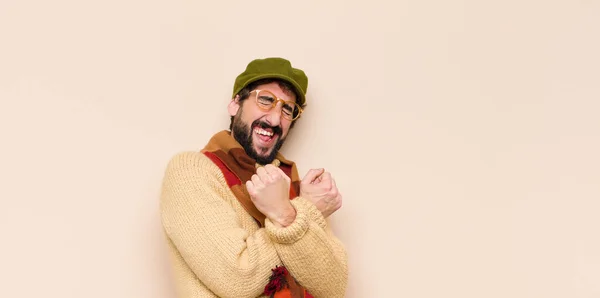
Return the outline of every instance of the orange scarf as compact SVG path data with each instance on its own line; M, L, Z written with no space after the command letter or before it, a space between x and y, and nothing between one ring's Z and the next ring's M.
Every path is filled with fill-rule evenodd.
M247 191L245 183L256 173L257 164L256 160L247 155L242 146L235 140L230 131L223 130L212 137L207 144L201 151L219 167L223 174L228 185L237 199L245 209L255 220L260 227L264 227L265 217L254 205ZM301 287L289 273L285 267L277 267L272 270L272 275L265 288L264 294L270 297L277 298L313 298L302 286ZM299 192L300 180L295 163L286 159L278 152L273 163L281 169L291 179L290 192L289 196L291 200L298 196Z

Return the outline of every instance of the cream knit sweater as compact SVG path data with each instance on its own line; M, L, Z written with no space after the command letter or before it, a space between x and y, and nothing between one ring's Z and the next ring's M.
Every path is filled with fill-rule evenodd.
M275 265L285 265L292 275L316 298L329 298L344 297L348 279L347 256L343 244L333 235L324 218L312 203L304 198L298 197L291 201L297 212L296 220L286 228L277 228L267 219L264 228L260 228L237 200L229 188L221 171L214 163L200 152L184 152L176 155L169 161L165 174L160 203L162 223L168 242L178 298L207 297L260 297Z

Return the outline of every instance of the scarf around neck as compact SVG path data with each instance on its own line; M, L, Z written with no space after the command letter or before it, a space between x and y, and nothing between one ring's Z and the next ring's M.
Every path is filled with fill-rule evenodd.
M238 143L228 130L224 130L215 134L201 151L206 156L214 162L222 172L228 185L236 198L250 215L254 218L256 222L260 227L264 227L265 220L266 216L259 211L253 203L246 188L246 182L256 173L256 169L260 166L257 162L246 153L244 148ZM289 273L285 267L277 267L272 270L272 274L265 288L264 294L270 297L279 298L313 298L306 289L299 285ZM300 180L295 163L286 159L278 152L275 159L272 164L279 167L291 180L289 198L291 200L295 198L299 193Z
M246 153L244 149L235 139L228 130L224 130L215 134L201 151L205 155L211 159L220 169L223 173L227 183L236 198L245 209L256 221L260 227L264 227L265 216L256 208L251 199L246 188L246 182L256 173L256 169L260 166L257 162ZM278 152L275 159L272 164L279 167L291 180L289 199L294 199L299 193L300 180L295 163L286 159L282 154Z

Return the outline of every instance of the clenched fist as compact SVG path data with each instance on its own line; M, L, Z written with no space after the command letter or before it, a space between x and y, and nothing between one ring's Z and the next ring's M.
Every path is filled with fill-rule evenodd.
M279 168L269 164L263 167L259 167L256 173L246 183L247 190L256 208L268 218L276 225L285 227L292 223L295 219L296 213L294 208L291 204L289 198L290 182L290 178Z
M334 180L329 172L325 172L324 169L311 169L305 176L301 182L300 187L300 196L306 198L312 202L323 215L326 218L339 209L342 205L342 196L337 187Z

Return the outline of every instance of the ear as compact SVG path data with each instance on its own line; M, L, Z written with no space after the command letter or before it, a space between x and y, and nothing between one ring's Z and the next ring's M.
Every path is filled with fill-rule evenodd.
M228 111L231 117L237 115L237 113L240 107L239 95L236 95L236 97L232 99L228 106Z

